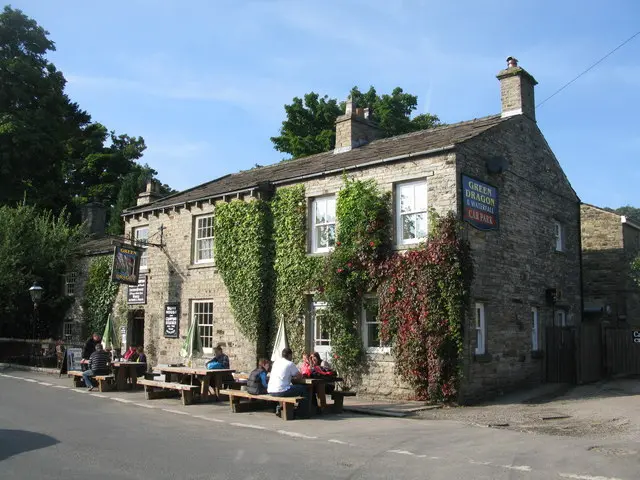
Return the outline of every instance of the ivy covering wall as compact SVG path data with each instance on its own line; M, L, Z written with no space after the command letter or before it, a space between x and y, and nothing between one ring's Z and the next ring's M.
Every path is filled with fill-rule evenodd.
M87 282L85 286L83 304L83 308L85 319L85 323L88 333L96 332L102 334L104 331L108 317L112 310L119 288L119 284L111 281L112 256L101 256L93 259L90 264Z
M214 220L214 256L217 267L229 292L229 296L236 323L241 333L251 340L257 342L259 356L266 354L267 345L273 323L273 225L269 202L261 200L244 201L234 200L228 203L221 203L216 205Z
M275 279L275 323L284 318L290 345L297 360L305 350L305 329L304 316L306 308L306 293L316 287L318 274L322 265L322 258L309 256L307 252L307 222L305 189L303 185L279 189L271 203L273 215L275 255L274 265Z

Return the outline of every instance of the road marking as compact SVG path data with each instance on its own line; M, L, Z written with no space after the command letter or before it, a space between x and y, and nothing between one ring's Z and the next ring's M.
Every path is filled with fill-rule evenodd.
M183 415L191 415L187 412L185 412L177 410L169 409L165 409L163 408L162 410L167 412L172 413Z
M294 438L311 439L316 439L318 438L314 436L310 436L302 434L296 432L292 432L283 430L277 430L277 433L287 436L294 437Z
M354 446L353 444L339 440L335 439L329 439L328 442L331 443L340 444L338 445Z
M401 454L404 455L415 456L415 454L409 451L405 450L389 450L386 452L391 453Z
M200 415L192 415L193 418L196 418L205 420L218 423L226 423L226 421L214 418L204 416Z
M525 472L531 472L532 468L529 466L524 466L526 465L521 466L509 465L500 465L500 467L507 469L515 470Z
M37 383L37 381L33 379L27 378L23 378L24 381L31 383Z
M266 427L256 425L233 422L229 424L231 425L246 428L248 428L260 430L267 430Z
M90 395L94 397L101 398L109 398L109 397L103 394L97 393L91 393Z
M576 480L621 480L620 478L614 477L595 476L587 475L583 475L563 473L559 473L559 476L565 478Z
M69 389L70 387L62 385L54 385L53 388Z
M157 408L151 405L140 403L134 403L134 405L146 408L152 409Z
M109 399L123 403L133 403L133 401L117 397L109 397L105 396L105 398L109 398Z
M481 461L469 460L469 463L475 465L479 465L490 466L491 464L491 462Z
M41 385L46 386L52 386L52 384L51 383L41 382L37 382Z

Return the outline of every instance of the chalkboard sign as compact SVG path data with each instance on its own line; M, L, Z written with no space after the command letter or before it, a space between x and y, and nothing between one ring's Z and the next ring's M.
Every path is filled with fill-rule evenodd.
M147 304L147 275L140 275L138 279L138 284L134 286L132 285L128 286L127 303L130 304Z
M164 334L165 338L179 338L179 327L180 307L180 303L165 303L164 328Z
M639 344L640 344L640 331L634 331L632 332L633 336L633 339L634 343Z

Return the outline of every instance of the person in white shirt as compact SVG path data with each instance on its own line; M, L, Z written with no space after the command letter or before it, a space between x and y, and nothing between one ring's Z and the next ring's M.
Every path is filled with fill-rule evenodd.
M291 348L286 348L282 350L282 358L278 359L273 363L268 384L267 394L278 397L291 397L302 396L303 400L299 403L297 411L299 417L304 417L308 415L308 407L309 395L308 390L305 385L296 384L292 385L292 380L302 378L302 376L296 366L292 361L293 356ZM279 415L279 407L275 412Z

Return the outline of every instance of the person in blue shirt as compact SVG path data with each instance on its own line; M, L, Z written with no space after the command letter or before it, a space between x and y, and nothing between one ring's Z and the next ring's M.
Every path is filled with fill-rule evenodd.
M266 394L268 385L267 378L267 374L270 369L271 363L268 359L260 358L258 367L250 373L247 383L247 392L255 395Z

